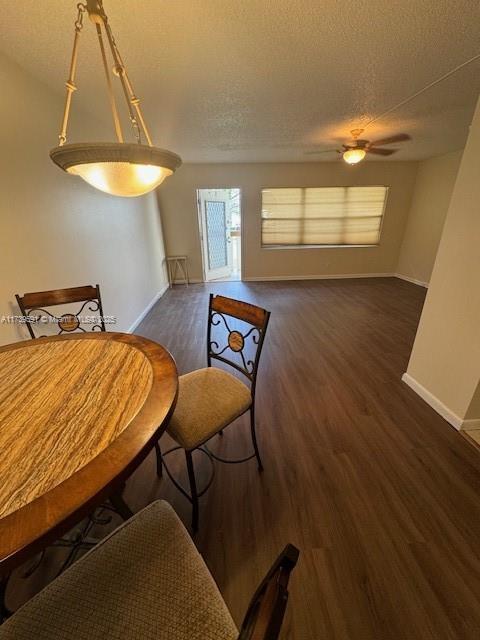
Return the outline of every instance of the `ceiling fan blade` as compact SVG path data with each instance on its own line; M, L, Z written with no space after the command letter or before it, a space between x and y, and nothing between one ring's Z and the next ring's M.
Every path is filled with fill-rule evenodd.
M326 149L322 150L315 150L305 151L304 154L307 155L313 155L327 153L335 152L340 153L338 149Z
M372 147L364 149L366 152L378 155L388 156L393 154L399 150L397 149L393 149L371 148Z
M379 140L374 141L370 143L373 146L377 146L410 140L412 138L407 134L398 134L393 136Z

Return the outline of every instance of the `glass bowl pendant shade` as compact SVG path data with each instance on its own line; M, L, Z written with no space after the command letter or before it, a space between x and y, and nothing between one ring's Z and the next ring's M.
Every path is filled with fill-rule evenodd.
M93 187L112 195L127 197L135 197L148 193L157 187L181 165L181 158L173 152L154 147L140 107L140 101L135 94L103 7L103 0L87 0L86 4L77 4L78 9L69 77L66 83L66 95L64 112L58 146L51 150L50 156L54 163L70 174L79 176ZM75 79L79 39L83 26L83 19L86 12L95 25L106 79L107 90L117 141L113 142L95 142L66 144L68 122L73 93L76 89ZM112 76L119 78L126 102L129 120L136 143L125 142L119 112L117 108ZM114 68L108 60L104 36L111 54Z
M60 146L52 150L50 154L53 161L60 167L69 173L80 177L95 188L112 195L131 197L139 196L147 193L160 185L166 177L170 176L181 163L181 159L175 153L145 145L130 143L80 143Z

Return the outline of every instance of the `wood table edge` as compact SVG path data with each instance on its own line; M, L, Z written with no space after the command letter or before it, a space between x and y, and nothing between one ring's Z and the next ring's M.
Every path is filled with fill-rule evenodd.
M155 441L162 435L174 410L178 393L178 375L175 361L167 349L155 342L135 334L100 332L96 333L55 336L25 341L21 348L27 348L41 342L53 342L69 340L115 340L141 350L147 357L152 367L153 377L152 385L143 406L116 440L71 476L43 495L0 520L0 575L8 574L17 566L65 533L123 484L149 453ZM56 504L63 504L64 515L55 518L54 522L45 525L40 535L33 535L33 525L40 517L48 521L48 514ZM107 476L107 481L92 493L85 488L93 484L90 478ZM26 535L16 537L12 544L3 544L9 537L8 531L17 531L27 526ZM126 442L137 452L132 456L121 451ZM0 352L19 349L19 343L0 347ZM160 367L169 369L168 379L160 375ZM112 471L108 473L101 467L111 465ZM170 395L171 403L163 397L167 391ZM170 404L168 410L160 405ZM158 413L159 421L154 417ZM78 492L79 482L82 488ZM126 457L128 462L122 462Z

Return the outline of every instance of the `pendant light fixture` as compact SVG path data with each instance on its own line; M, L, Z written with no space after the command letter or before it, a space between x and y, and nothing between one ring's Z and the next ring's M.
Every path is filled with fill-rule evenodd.
M50 151L50 156L54 163L70 174L77 175L96 188L109 194L127 197L140 196L153 190L158 186L180 166L181 160L179 156L172 152L154 147L140 107L140 102L135 93L118 49L104 9L102 0L87 0L86 4L80 3L76 6L78 10L69 78L66 84L66 100L58 146ZM109 99L117 142L94 142L67 144L67 132L72 96L76 89L75 82L79 39L86 12L95 26L105 73ZM113 59L113 74L119 78L123 94L126 101L130 123L136 142L125 142L116 102L111 73L104 38L104 33Z

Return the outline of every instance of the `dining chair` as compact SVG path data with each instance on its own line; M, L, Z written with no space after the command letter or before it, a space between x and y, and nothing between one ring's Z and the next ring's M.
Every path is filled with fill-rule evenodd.
M0 626L0 640L118 640L262 640L277 640L280 631L287 602L289 577L297 562L299 551L292 545L288 545L271 568L252 598L239 631L204 561L182 523L170 505L164 501L155 501L124 523L24 605Z
M57 334L76 332L74 331L88 332L82 326L82 315L84 311L95 320L91 324L91 331L106 331L99 285L94 286L85 286L48 291L27 293L22 296L15 294L22 316L26 319L25 323L32 339L44 337L46 335L36 335L34 328L48 324L56 324L59 330ZM94 511L90 516L75 538L58 540L53 546L62 546L70 548L70 552L63 566L68 566L73 561L80 550L91 546L89 535L90 529L96 524L108 524L110 518L96 515ZM125 521L131 514L120 495L115 494L110 500L110 505L102 506L101 510L108 508L119 514ZM48 308L72 304L82 303L75 313L66 312L58 316L47 310ZM45 554L45 550L40 553L38 559L24 572L24 577L29 577L42 564Z
M59 330L57 334L76 332L74 331L88 332L82 325L83 313L93 319L89 324L91 331L106 331L99 285L92 285L70 288L39 292L27 293L22 296L16 294L16 299L22 314L26 319L25 323L32 339L46 336L35 334L34 327L56 324ZM65 312L58 316L48 310L48 308L69 304L82 303L75 313Z
M163 466L175 486L192 503L192 528L194 532L198 530L199 510L199 498L209 489L214 477L214 461L236 464L256 458L259 471L264 470L256 437L255 418L255 396L259 363L270 315L268 311L252 304L218 295L210 294L207 331L207 367L180 376L178 399L173 415L167 428L167 432L177 444L162 454L159 443L155 445L157 460L157 475L161 478ZM253 451L250 455L239 459L225 459L212 452L206 443L217 434L222 435L225 428L248 410L250 414L250 427ZM179 449L184 449L189 481L190 491L185 490L173 476L163 457ZM210 478L202 490L198 491L192 454L197 450L207 455L212 464L212 470ZM246 384L231 373L220 368L212 366L212 360L232 368L247 380Z

